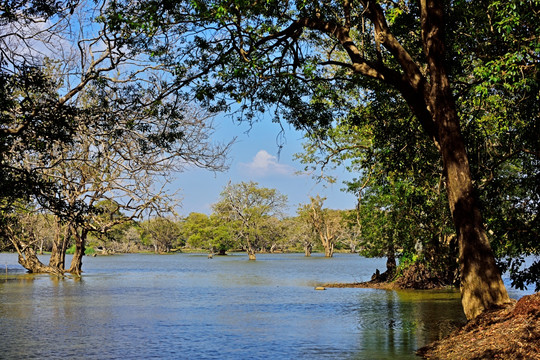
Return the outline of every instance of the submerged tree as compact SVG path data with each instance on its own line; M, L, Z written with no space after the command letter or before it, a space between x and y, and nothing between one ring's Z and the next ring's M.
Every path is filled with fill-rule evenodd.
M306 257L310 257L312 253L314 247L317 241L317 237L313 230L312 226L301 216L287 218L283 220L286 231L286 241L289 246L295 246L300 245L303 250Z
M254 182L242 182L237 184L228 184L221 193L219 201L213 205L213 209L216 215L227 221L237 224L236 228L237 234L248 254L250 260L256 260L256 251L264 245L264 227L267 222L269 217L281 217L287 205L287 197L275 189L260 187Z
M172 248L176 248L179 244L181 236L181 230L179 222L174 219L159 217L142 222L141 227L143 230L143 236L149 240L154 248L155 253L165 253L170 252Z
M218 215L214 214L210 216L199 213L190 213L182 222L182 233L185 240L188 245L194 248L199 248L206 249L211 253L217 253L224 256L228 250L233 249L238 245L234 236L234 230L229 227Z
M342 231L343 226L342 221L342 215L340 211L323 208L323 204L326 199L318 195L315 197L311 197L309 204L302 205L298 210L299 215L301 219L310 225L317 236L324 249L325 257L333 257L334 249L336 243Z

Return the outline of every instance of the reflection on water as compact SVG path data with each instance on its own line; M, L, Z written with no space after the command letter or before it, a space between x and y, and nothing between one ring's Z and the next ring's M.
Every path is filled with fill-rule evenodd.
M160 358L213 359L414 359L414 350L446 334L456 324L464 321L458 294L452 291L422 292L363 289L331 289L316 292L313 286L326 282L351 282L368 280L376 267L383 269L385 261L381 259L365 259L355 255L337 254L332 260L319 257L305 258L302 254L258 255L257 261L251 263L243 253L208 260L206 256L183 254L167 256L143 255L123 255L107 257L85 258L84 275L81 279L60 279L51 276L25 274L16 264L16 255L0 253L0 265L8 264L9 273L0 275L0 337L2 341L0 358L68 358L81 357L88 359Z

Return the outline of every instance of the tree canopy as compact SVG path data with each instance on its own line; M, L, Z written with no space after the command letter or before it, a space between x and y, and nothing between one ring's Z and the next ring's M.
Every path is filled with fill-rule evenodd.
M265 239L271 238L270 232L273 227L270 218L275 217L281 217L287 204L287 197L275 189L261 187L256 183L252 181L235 184L229 183L223 190L218 201L213 206L214 212L222 219L236 224L235 228L238 236L246 250L251 261L256 259L256 250L260 248Z

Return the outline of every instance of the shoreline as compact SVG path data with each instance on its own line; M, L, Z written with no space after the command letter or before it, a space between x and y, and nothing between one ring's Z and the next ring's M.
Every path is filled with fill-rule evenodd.
M444 339L432 343L419 349L416 354L426 359L461 359L465 360L482 359L517 359L540 360L540 292L530 295L526 295L517 301L500 308L487 311L471 320Z
M426 289L422 289L411 287L405 287L400 285L395 282L377 281L372 281L349 283L328 283L320 285L329 288L367 288L389 290L412 290L416 291L435 290L456 289L456 287L450 285L440 286L436 286Z
M429 344L417 350L416 355L425 359L452 360L456 359L465 360L517 359L540 360L540 291L531 295L527 295L503 307L487 311L458 328L444 338ZM355 283L331 283L320 285L329 288L369 288L385 290L408 290L423 291L418 289L406 288L392 282L368 281ZM444 286L432 290L446 289L454 287Z

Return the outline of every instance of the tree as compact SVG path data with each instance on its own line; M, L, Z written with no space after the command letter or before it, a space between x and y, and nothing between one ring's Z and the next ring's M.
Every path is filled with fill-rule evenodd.
M264 234L262 227L270 216L281 216L287 204L287 197L275 189L259 187L257 183L251 181L234 184L229 183L221 193L219 201L213 205L213 209L216 215L227 221L237 224L237 234L246 250L250 260L256 260L256 251L264 245Z
M228 250L232 249L237 245L233 236L233 232L228 225L223 223L219 217L215 215L208 216L200 213L190 213L182 222L182 232L183 236L186 240L186 244L192 247L206 249L213 253L217 253L224 256Z
M302 248L306 257L310 257L313 250L313 247L317 241L317 238L310 223L304 217L300 215L300 216L289 218L284 219L283 221L286 228L286 239L288 240L288 244L292 246L299 244ZM303 216L308 216L305 212Z
M149 239L153 246L155 253L165 253L170 252L172 248L178 246L178 243L181 236L181 231L179 223L173 219L170 219L161 217L157 217L141 223L141 227L143 230L143 236Z
M324 209L323 204L326 199L318 195L315 197L310 197L310 203L301 206L298 210L299 216L305 221L310 224L313 230L317 235L320 242L324 249L325 257L333 257L334 247L342 230L342 216L339 210Z
M274 216L267 216L263 217L262 221L259 227L260 231L260 239L263 241L260 245L260 252L268 251L274 253L277 249L281 248L282 250L284 244L286 235L285 226L282 218L278 218Z

